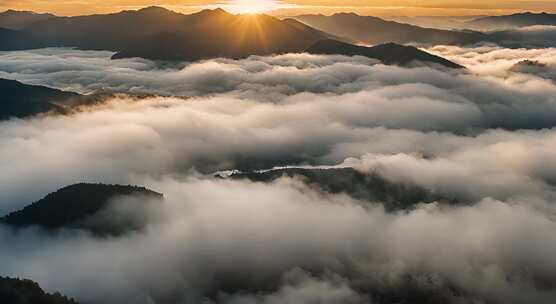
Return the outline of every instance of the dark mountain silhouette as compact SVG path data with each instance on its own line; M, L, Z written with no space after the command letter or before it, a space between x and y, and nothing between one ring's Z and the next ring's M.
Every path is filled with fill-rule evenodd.
M99 235L120 235L130 231L140 230L145 223L131 218L125 218L125 214L114 214L112 219L105 221L101 219L95 220L95 216L110 206L114 198L131 196L149 199L137 201L160 200L164 197L161 194L142 187L117 185L91 184L82 183L68 186L48 195L18 211L11 213L0 219L0 222L16 228L32 226L38 226L50 230L62 228L74 228L87 230Z
M21 11L9 10L4 12L0 13L0 27L8 29L19 30L24 28L36 22L45 20L56 17L51 14L41 14L28 11Z
M59 46L76 47L81 49L104 50L118 51L137 39L156 33L172 31L187 26L187 16L158 7L152 7L134 11L125 11L113 14L67 17L58 17L34 23L27 27L23 31L41 41L45 46Z
M113 14L67 17L55 17L33 23L18 32L6 34L6 39L17 41L0 49L6 50L26 48L20 46L21 36L33 42L32 46L54 47L63 46L83 49L119 51L113 58L137 57L172 60L195 60L207 58L222 57L240 58L252 55L267 55L276 53L299 52L305 49L317 41L331 36L301 23L290 20L285 21L266 15L233 15L221 9L207 10L188 15L182 14L158 7L150 7L135 11L125 11Z
M30 35L20 31L4 28L0 28L0 51L7 51L20 50L33 49L43 47L43 43L35 39Z
M15 118L24 118L40 114L63 114L67 115L79 110L83 107L92 106L103 102L113 97L118 94L117 92L105 91L99 91L92 94L86 95L70 92L42 86L24 84L14 80L0 79L0 120ZM138 94L130 93L125 95L131 98L144 98L157 96L150 94ZM188 98L178 96L178 98Z
M0 277L0 303L7 304L77 304L77 302L69 298L58 293L51 294L45 293L37 283L30 280L26 280L4 277Z
M206 10L186 17L194 21L188 21L186 26L170 32L161 32L138 39L130 44L126 48L114 55L113 59L132 57L139 57L151 59L176 60L192 61L217 57L242 58L252 55L266 55L293 52L301 52L317 41L331 36L302 24L289 21L283 21L267 15L233 15L219 9L211 11Z
M556 14L524 12L526 13L519 13L510 15L496 16L491 16L475 19L466 23L467 26L471 28L494 29L500 29L520 27L539 25L556 25Z
M271 182L284 176L289 177L299 177L306 183L317 188L330 193L344 193L356 199L374 202L383 202L386 209L392 211L402 209L410 208L419 203L427 203L446 199L432 193L418 186L394 183L390 182L376 174L366 174L351 168L315 169L288 168L259 172L248 172L231 174L230 178L235 179L246 179L257 182Z
M81 49L115 51L114 59L134 57L139 57L156 60L178 60L193 61L218 57L243 58L252 55L267 55L294 52L301 52L320 40L331 39L347 42L361 42L371 44L396 43L415 43L431 45L442 44L464 45L483 41L494 42L510 47L530 47L548 46L545 33L500 32L486 33L467 31L454 31L425 28L352 13L343 13L330 16L316 15L304 15L282 20L266 15L233 15L221 9L205 10L192 14L186 15L158 7L150 7L135 11L124 11L112 14L66 17L42 16L30 23L28 14L11 12L12 15L21 16L20 30L0 29L0 51L18 50L45 47L75 47Z
M486 33L425 28L352 13L341 13L330 16L318 15L303 15L290 19L281 20L267 15L233 15L221 9L207 10L187 15L156 7L150 7L135 11L124 11L112 14L66 17L9 11L4 13L4 29L0 20L0 51L20 50L44 47L75 47L80 49L116 51L113 59L135 57L152 59L192 61L218 57L241 58L251 55L267 55L303 51L319 40L330 39L371 44L396 43L400 44L413 43L430 45L445 44L465 45L483 41L494 42L511 47L538 47L553 46L543 34L506 32ZM536 19L520 24L552 24L553 14L517 14L511 18Z
M411 43L428 44L432 45L441 44L459 45L476 43L477 42L488 40L488 36L479 32L465 31L456 31L425 28L407 24L384 20L376 17L368 16L361 16L354 13L339 13L331 16L317 15L301 15L294 18L310 26L334 35L348 38L357 41L369 44L380 44L392 42L402 44Z
M306 50L308 53L317 54L337 54L351 56L358 55L377 59L386 64L397 65L422 64L429 65L433 64L440 65L451 68L463 68L462 66L443 58L428 53L411 46L404 46L393 43L389 43L371 47L366 47L345 43L330 39L319 41Z
M535 28L519 29L519 28L490 32L489 35L491 41L508 48L539 48L556 47L556 29L541 28Z
M0 120L7 119L13 117L21 118L51 111L61 113L65 111L65 107L79 102L82 96L76 93L68 92L41 86L29 85L23 84L17 81L4 79L0 79Z

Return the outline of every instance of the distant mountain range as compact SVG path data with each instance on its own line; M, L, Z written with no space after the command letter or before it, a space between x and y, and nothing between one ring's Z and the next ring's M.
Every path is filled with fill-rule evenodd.
M510 15L498 16L493 16L478 18L465 23L469 28L478 28L494 30L495 29L503 29L539 25L556 25L556 14L525 12L527 13L519 13Z
M14 80L0 79L0 106L0 120L8 119L12 117L21 118L47 112L53 112L62 113L66 111L65 107L83 102L82 95L76 93L68 92L41 86L27 85Z
M391 42L403 44L413 43L423 45L468 45L483 42L495 43L504 47L515 48L540 48L556 46L556 30L548 31L544 29L521 29L516 25L549 25L555 15L545 14L534 14L528 13L508 16L480 18L475 21L480 22L489 18L502 18L499 20L516 20L514 26L510 29L487 32L482 32L467 30L444 30L427 28L385 20L370 16L362 16L352 13L339 13L331 16L317 15L303 15L294 17L298 20L320 30L349 39L367 44L381 44ZM468 23L469 28L474 23ZM527 20L520 23L523 18ZM482 28L477 25L473 27Z
M344 37L364 43L369 44L380 44L392 42L402 44L411 43L430 44L434 45L441 44L455 45L470 44L489 40L488 36L479 32L444 30L427 28L391 21L387 21L380 18L369 16L361 16L354 13L339 13L331 16L320 15L301 15L294 18L312 27L334 35Z
M232 15L220 9L207 10L191 15L182 15L183 21L180 26L171 31L159 31L134 40L116 54L113 58L141 57L150 59L181 60L193 61L215 57L242 58L252 55L265 55L295 52L301 52L317 41L331 37L332 36L292 20L282 20L266 15ZM156 7L149 10L158 10Z
M266 15L233 15L221 9L207 10L188 15L181 14L159 7L150 7L136 11L125 11L113 14L70 17L44 16L17 31L9 29L0 30L0 39L7 42L0 45L0 50L17 50L42 47L76 47L82 49L105 50L115 51L114 59L139 57L156 60L178 60L193 61L217 57L242 58L252 55L267 55L293 52L316 51L326 54L362 55L379 59L389 64L395 64L418 60L432 60L448 66L456 65L412 50L398 47L390 55L353 46L348 48L346 44L336 44L334 48L328 43L316 42L333 39L343 43L359 40L355 37L340 38L335 33L329 34L292 18L282 20ZM389 39L384 37L375 41L390 42L407 42L407 39ZM473 33L463 33L451 34L448 30L439 32L464 37L472 37ZM394 45L383 46L384 51L393 51ZM28 13L22 13L22 19L29 19ZM407 57L395 59L394 55L402 55ZM417 28L404 24L404 29ZM323 49L323 44L329 47Z
M516 28L498 31L493 32L489 34L496 43L505 47L514 48L541 48L556 47L556 26L554 29L550 28L546 28L543 26L538 26L536 27Z
M22 11L8 10L0 13L0 28L10 29L15 30L19 30L24 28L36 22L46 20L51 18L55 18L57 16L50 14L40 14L32 12L26 11Z
M438 56L433 55L413 47L400 45L393 43L389 43L371 47L365 47L341 42L335 40L330 39L319 41L305 51L314 54L339 54L349 56L353 56L357 55L377 59L386 64L406 66L411 64L432 65L436 64L450 68L464 68L462 66Z
M82 183L68 186L48 195L18 211L13 212L0 219L0 223L19 228L33 226L38 226L48 230L53 230L63 228L72 228L86 230L98 235L119 235L131 231L140 230L144 223L138 222L130 218L125 219L125 213L108 220L99 219L92 220L99 212L108 207L114 198L131 196L145 198L152 200L161 200L164 195L142 187L117 185L91 184Z
M427 45L466 45L481 42L492 42L511 47L532 47L553 46L544 33L539 34L508 31L485 33L473 31L433 29L349 13L341 13L330 16L318 15L303 15L282 20L268 15L233 15L221 9L205 10L189 15L178 13L159 7L150 7L134 11L124 11L113 14L67 17L11 11L0 14L0 51L7 51L46 47L75 47L81 49L115 51L114 59L140 57L155 60L169 60L194 61L218 57L243 58L253 55L266 55L310 51L323 45L320 41L333 39L342 43L387 44L385 49L393 51L393 43L402 44L413 43ZM552 24L555 15L526 13L508 16L479 18L473 23L494 22L526 25L537 24ZM396 49L384 62L395 64L410 60L432 60L432 57L400 48ZM354 46L343 45L337 48L329 48L323 53L332 54L336 50L341 54L369 52ZM395 55L408 56L412 54L418 58L390 58ZM454 64L444 61L444 65L449 66Z
M218 57L242 58L251 55L265 55L303 51L321 39L333 39L345 42L358 42L368 44L396 43L401 44L413 43L429 45L466 45L484 41L502 43L509 40L501 34L462 30L446 30L422 27L369 16L361 16L354 13L339 13L331 16L317 15L302 15L282 20L266 15L233 15L221 9L207 10L188 15L175 12L159 7L150 7L134 11L124 11L112 14L66 17L28 12L8 11L0 14L0 50L17 50L44 47L73 47L84 49L116 51L115 58L138 57L171 60L195 60ZM464 23L470 28L496 27L501 28L537 25L556 25L556 15L550 14L521 13L512 15L484 17ZM512 37L512 41L523 38L518 36Z
M75 301L58 293L51 294L44 292L38 284L30 280L26 280L4 277L0 277L0 303L7 304L79 304Z
M383 17L383 19L400 23L408 24L422 27L427 28L442 29L446 30L463 29L469 29L469 27L465 26L466 23L472 20L480 18L485 17L484 15L478 15L476 16L387 16Z
M136 11L124 11L116 14L50 18L33 23L17 32L25 38L19 38L11 31L9 40L21 41L25 40L29 41L29 47L52 47L63 46L84 49L118 51L114 58L137 57L171 60L188 60L192 61L207 58L221 57L239 58L251 55L267 55L271 54L303 51L315 42L332 36L293 20L282 20L266 15L233 15L221 9L205 10L194 14L186 15L158 7L150 7ZM19 42L14 46L1 44L0 50L22 49Z

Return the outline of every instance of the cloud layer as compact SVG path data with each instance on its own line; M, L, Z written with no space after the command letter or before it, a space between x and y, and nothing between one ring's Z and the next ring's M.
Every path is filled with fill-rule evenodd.
M120 303L130 301L137 303L161 302L165 299L175 303L201 302L209 294L216 303L279 303L310 303L316 299L329 303L360 303L375 293L387 298L400 294L410 297L415 291L452 301L470 302L474 299L485 301L512 303L550 303L556 292L553 285L556 274L554 229L556 225L550 218L556 210L549 203L540 210L527 202L505 203L487 198L474 206L462 207L421 206L410 212L388 214L378 205L365 209L345 196L321 195L294 181L285 180L272 184L189 179L182 182L165 180L152 184L167 195L165 205L158 210L160 221L154 221L148 232L117 239L92 239L80 234L46 236L29 231L14 235L2 228L0 239L13 245L0 254L3 262L0 268L4 274L33 277L51 290L61 290L84 301L99 303Z
M113 208L101 214L110 217L110 210L129 212L149 222L146 231L117 238L95 238L82 231L43 232L35 228L15 231L0 225L0 242L12 245L0 248L0 274L33 278L50 291L59 290L86 303L396 303L404 300L419 303L552 303L556 293L556 210L554 205L556 178L556 86L551 76L554 49L512 50L489 46L464 49L440 46L430 50L469 67L468 71L445 72L427 68L404 68L382 65L366 58L299 54L231 60L220 59L191 64L165 64L136 59L109 61L110 53L53 49L0 54L0 77L87 93L106 91L125 93L96 106L78 109L70 115L45 116L0 122L0 214L12 211L62 186L81 181L143 185L165 194L166 202L156 208L131 208L134 198L126 198L125 208ZM266 183L214 178L211 174L220 170L251 170L300 165L351 166L364 173L377 174L393 183L415 185L458 202L452 205L441 202L418 204L408 210L385 211L381 202L362 202L343 194L329 194L292 177ZM540 62L527 69L514 66L525 59ZM162 96L132 97L127 94L153 94Z

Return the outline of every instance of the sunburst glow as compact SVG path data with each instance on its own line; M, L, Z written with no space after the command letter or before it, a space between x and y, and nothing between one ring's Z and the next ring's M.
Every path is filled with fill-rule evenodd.
M295 5L283 3L283 1L269 0L229 0L227 1L223 1L210 6L213 7L220 7L224 9L233 13L242 14L250 14L263 13L278 9L287 8L291 8Z

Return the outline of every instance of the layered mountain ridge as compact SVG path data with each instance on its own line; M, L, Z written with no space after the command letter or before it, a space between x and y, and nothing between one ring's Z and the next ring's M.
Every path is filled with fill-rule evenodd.
M508 15L483 17L472 20L465 24L472 28L480 28L493 30L494 29L504 29L518 27L522 27L540 25L549 25L553 26L556 25L556 14L550 14L545 12L541 13L523 12L525 13L519 13Z
M29 11L24 11L9 10L0 13L0 28L3 28L15 30L19 30L24 28L36 22L46 20L51 18L55 18L56 16L48 13L44 14L37 13Z
M139 57L154 60L194 61L219 57L232 58L243 58L253 55L270 55L288 53L310 52L331 39L341 43L356 42L358 37L344 37L312 27L295 18L280 19L267 15L233 15L221 9L205 10L190 15L186 15L158 7L150 7L134 11L124 11L112 14L69 17L52 17L37 21L18 31L10 30L0 31L0 35L7 43L0 46L0 50L18 50L45 47L75 47L81 49L114 51L113 59ZM345 48L329 48L322 54L340 54L349 55ZM404 43L404 39L392 39L380 38L375 41ZM402 58L385 60L386 63L407 62ZM432 58L420 54L411 60L415 61ZM351 55L366 55L362 48ZM355 44L350 49L356 50ZM451 63L446 66L456 66Z
M382 44L391 42L401 44L411 43L430 44L455 44L459 45L466 44L471 44L489 40L488 36L482 33L469 31L456 31L427 28L391 21L387 21L377 17L369 16L363 16L353 13L338 13L330 16L320 15L301 15L293 18L308 25L331 34L347 38L368 44Z

